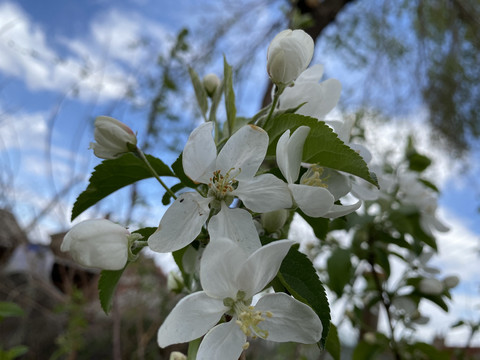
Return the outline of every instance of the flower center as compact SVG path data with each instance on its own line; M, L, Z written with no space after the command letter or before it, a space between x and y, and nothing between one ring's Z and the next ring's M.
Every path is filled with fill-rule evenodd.
M328 179L328 176L323 175L324 171L324 168L318 165L313 164L315 165L311 165L308 169L303 175L300 180L300 184L311 186L315 186L324 188L328 188L328 186L324 181Z
M274 315L270 311L263 312L256 310L254 306L250 305L251 299L247 300L244 299L245 295L244 291L238 291L236 299L228 298L224 299L224 304L227 306L231 306L231 311L237 316L236 323L245 334L248 337L256 338L258 336L266 340L268 336L268 331L260 328L259 323L265 320L265 317L270 318ZM247 341L246 345L245 349L249 346Z
M241 168L235 173L231 173L236 168L232 168L224 175L222 175L220 170L213 171L213 177L210 178L209 189L209 195L214 197L219 200L223 200L232 192L238 187L238 181L234 178L239 175L241 171Z

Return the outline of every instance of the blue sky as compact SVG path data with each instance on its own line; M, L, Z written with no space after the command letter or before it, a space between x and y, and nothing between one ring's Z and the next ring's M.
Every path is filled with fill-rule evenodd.
M56 194L73 182L73 186L31 232L32 240L45 241L48 233L68 229L70 212L74 199L85 187L90 172L99 162L87 148L92 138L92 119L98 115L111 115L120 119L142 135L145 110L139 110L124 97L128 87L139 87L141 78L154 73L157 53L167 52L180 27L188 26L192 29L208 29L208 22L204 22L205 10L220 11L214 1L202 2L203 9L196 1L102 0L76 1L49 0L12 1L0 0L0 166L3 195L0 199L0 205L12 205L15 213L25 227ZM450 159L447 151L439 149L428 140L429 129L426 124L424 111L419 104L411 113L402 115L389 124L372 125L371 144L380 153L393 144L391 139L414 130L419 149L432 156L435 163L430 174L441 187L440 216L451 228L451 232L440 236L440 257L435 261L448 273L461 274L465 281L455 295L465 306L456 308L456 312L469 317L478 316L473 304L480 304L477 278L480 225L478 209L478 193L471 190L471 179L480 173L478 167L460 176L460 166ZM258 107L266 82L265 64L266 42L264 51L256 55L257 61L250 74L255 80L244 86L238 95L240 114L251 115ZM317 51L315 61L324 63L328 76L340 79L349 95L357 82L365 78L365 74L351 74L336 55ZM144 225L156 225L164 209L160 206L139 209L136 219ZM129 191L123 191L100 206L102 216L109 208L122 208ZM264 11L258 14L258 24L278 16L279 11ZM199 50L200 33L193 31L189 38L193 53ZM156 187L144 186L151 199L159 199L164 192ZM237 40L237 45L249 37L248 33L238 33L240 40L231 35L225 40ZM170 163L176 155L163 152L154 154ZM232 47L224 43L227 59L230 53L241 51L241 46ZM134 46L138 38L147 38L151 41L144 47ZM220 72L221 54L219 60L207 70ZM85 219L97 215L99 210L91 210L80 218ZM188 118L187 124L192 128L199 119ZM451 317L434 319L444 325ZM193 98L192 90L185 90L184 96ZM462 333L450 337L461 342ZM120 210L119 219L126 210Z

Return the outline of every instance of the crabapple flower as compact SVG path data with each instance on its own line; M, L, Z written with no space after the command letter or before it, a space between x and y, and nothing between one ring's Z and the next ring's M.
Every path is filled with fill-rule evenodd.
M249 255L235 242L226 238L214 238L204 251L200 268L200 280L204 290L189 295L182 299L167 317L158 332L158 343L161 348L177 343L187 342L205 335L197 354L197 360L236 360L244 349L248 347L248 337L258 337L277 342L293 341L308 344L320 341L322 330L322 323L314 311L307 305L283 293L270 293L262 296L255 305L252 305L252 297L264 289L267 284L275 277L283 260L294 241L288 240L275 241L258 249ZM232 320L216 325L225 313Z
M313 217L325 217L334 218L342 216L352 212L359 208L361 204L360 202L347 206L335 205L335 196L329 191L327 183L322 178L324 169L313 164L302 177L299 184L295 183L299 176L304 143L309 132L310 128L306 126L299 126L290 137L290 130L287 130L278 140L276 152L277 156L277 162L280 170L287 181L289 189L297 206L307 215Z
M400 197L401 195L401 202L405 205L413 205L419 210L420 216L420 224L424 232L429 235L432 235L432 229L441 232L446 232L450 229L438 219L436 215L437 203L437 199L433 192L429 189L421 182L418 179L416 175L411 172L406 173L400 173L398 178Z
M303 103L306 103L295 112L298 114L313 117L319 120L324 120L324 118L337 104L340 98L341 88L341 83L335 79L329 79L320 83L323 73L323 65L317 64L302 72L295 82L295 86L286 88L279 98L279 109L284 110L296 107Z
M131 151L132 147L136 147L137 141L136 135L128 126L116 119L106 116L100 116L95 119L95 127L94 136L96 143L90 143L90 148L94 150L94 155L102 159L115 159L126 153Z
M197 237L212 208L219 212L210 219L208 229L211 236L226 236L239 242L248 252L252 252L261 246L252 217L247 210L239 208L229 208L234 198L240 199L247 208L255 212L262 213L291 207L292 203L286 184L272 174L255 175L264 159L268 146L268 134L258 126L248 125L241 128L231 136L218 154L212 134L213 122L208 122L201 125L192 132L183 151L183 166L185 174L196 183L206 184L209 188L206 198L195 192L188 192L180 195L165 213L156 232L150 236L148 242L151 249L157 252L169 252L177 250L187 245Z
M307 33L302 30L284 30L275 36L271 42L267 51L267 71L273 83L279 85L290 85L308 66L313 56L314 48L314 44L313 40Z
M90 219L77 224L66 234L61 245L61 251L70 253L71 257L78 263L86 267L99 268L105 270L119 270L123 268L127 262L129 254L129 238L130 234L128 230L122 226L105 219Z

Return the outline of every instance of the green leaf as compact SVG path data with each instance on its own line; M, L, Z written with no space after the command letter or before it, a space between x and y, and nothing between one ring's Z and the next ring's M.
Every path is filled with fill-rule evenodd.
M6 357L5 359L15 359L27 353L29 348L26 346L22 345L18 345L11 348L6 352ZM3 358L1 358L2 360L3 360Z
M355 348L352 356L352 360L372 360L377 359L377 355L381 354L382 349L379 345L375 343L371 344L363 340L359 342Z
M431 164L431 160L427 157L418 153L412 153L414 154L410 154L407 158L409 162L409 169L413 171L420 172L424 171Z
M6 317L20 317L24 316L24 311L20 306L13 302L0 302L0 320Z
M171 253L174 259L174 260L182 274L182 275L185 274L183 264L183 257L190 244L186 246L185 247Z
M334 324L330 323L330 327L325 347L328 352L332 357L335 360L340 360L341 356L341 346L338 334L337 328Z
M433 190L438 193L440 192L440 191L437 186L428 180L420 178L418 180L422 183L427 187Z
M189 67L188 69L189 73L195 93L197 101L201 111L202 115L206 121L206 116L208 109L208 103L207 94L204 87L202 82L199 78L198 75L193 68Z
M389 256L390 254L387 248L383 246L375 246L373 250L375 258L375 263L379 265L385 272L386 277L389 278L390 276L390 267Z
M422 342L418 342L411 345L411 353L413 354L417 354L417 356L419 356L419 352L423 353L428 359L443 360L447 360L451 359L450 355L447 351L442 351L438 349L432 345Z
M232 68L227 62L224 56L224 80L225 104L227 117L227 121L228 131L229 135L232 135L235 121L236 117L235 94L233 88L232 72Z
M101 306L104 311L107 315L110 311L113 303L113 299L117 285L126 267L120 270L102 270L100 276L98 284L99 296Z
M71 220L75 219L79 215L90 207L114 192L124 187L132 184L140 180L150 178L153 176L141 159L131 153L127 153L119 158L111 160L105 160L95 168L89 180L89 184L86 190L81 193L76 200L73 206ZM159 159L150 155L146 155L148 160L159 176L174 176L171 170Z
M182 161L182 159L183 153L179 155L179 156L172 165L171 167L175 174L178 178L185 186L185 187L196 188L197 184L194 183L184 172Z
M316 237L321 240L325 240L327 234L329 230L329 226L330 220L326 218L320 218L322 217L314 218L309 216L305 214L300 210L296 210L302 217L312 228L314 232Z
M157 227L145 227L132 232L133 233L137 233L143 236L143 239L146 240L157 230ZM133 253L136 254L140 251L139 250L137 251L133 250Z
M329 280L328 285L331 290L337 294L338 298L342 296L344 287L350 282L351 276L352 266L350 256L350 251L340 248L338 248L333 251L331 255L327 261L327 271L329 276Z
M311 163L352 174L364 179L374 185L378 187L378 183L374 174L370 172L366 163L360 155L342 142L329 126L322 121L318 121L317 119L296 114L284 114L271 119L265 126L270 138L270 143L267 155L275 155L278 138L289 128L292 134L299 126L305 125L311 128L310 132L305 142L302 159L306 162Z
M165 205L169 205L171 201L172 197L170 193L166 191L162 198L162 204ZM173 185L171 188L171 190L175 193L184 188L186 186L182 183L180 183Z
M323 327L322 337L319 344L322 348L325 347L326 340L329 332L330 324L330 310L324 287L318 276L318 275L310 260L303 253L299 252L297 248L292 247L283 261L278 274L278 278L288 291L292 295L298 300L305 303L311 307L319 317L322 323Z

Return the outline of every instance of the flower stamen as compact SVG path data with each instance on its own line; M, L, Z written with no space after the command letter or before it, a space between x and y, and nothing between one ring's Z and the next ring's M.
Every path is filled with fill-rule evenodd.
M232 174L232 171L236 168L232 168L224 175L221 174L221 170L217 170L213 172L213 176L209 179L210 183L208 184L211 194L212 195L219 200L222 200L226 197L238 187L238 181L234 178L241 173L241 169L238 169L238 172Z
M258 336L266 340L269 334L267 330L262 329L257 325L261 322L265 320L265 316L270 318L274 315L268 311L263 315L261 311L255 310L254 306L247 306L243 301L237 301L233 307L233 311L237 314L237 318L236 323L245 334L248 337L254 338L254 339Z
M322 176L324 172L324 168L318 165L312 164L308 169L303 175L300 180L300 184L311 186L315 186L324 188L328 188L328 185L323 181L328 180L328 176L326 176L322 177Z

